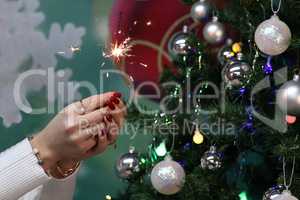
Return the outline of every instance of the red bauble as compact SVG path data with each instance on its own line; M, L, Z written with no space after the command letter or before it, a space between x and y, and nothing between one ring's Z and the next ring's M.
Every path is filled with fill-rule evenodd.
M183 24L191 25L194 22L189 17L191 6L184 5L180 0L116 0L112 9L109 26L111 37L111 43L120 43L130 36L132 41L138 41L138 44L133 47L130 53L132 56L124 58L123 62L117 63L121 69L125 71L128 75L132 76L136 85L137 85L145 81L150 81L158 83L161 71L163 67L172 65L167 56L162 56L161 64L159 64L159 50L144 44L146 42L158 47L161 46L168 55L167 48L167 43L171 36L177 31L182 29ZM217 0L210 2L221 8L224 6L224 0ZM200 23L197 32L201 33L202 27ZM182 23L175 24L180 21Z
M116 0L111 13L110 20L110 27L111 41L112 43L124 41L129 36L133 41L137 40L145 42L149 42L158 46L160 46L163 38L170 27L179 19L190 12L190 6L183 5L180 0ZM120 65L124 65L124 69L129 75L133 77L136 85L144 81L152 81L157 83L159 79L159 67L157 63L158 50L142 44L135 45L130 53L132 56L125 58L124 63L119 63ZM164 57L162 61L162 66L170 65L170 62ZM140 64L140 62L148 66L146 67ZM177 27L177 29L181 27Z

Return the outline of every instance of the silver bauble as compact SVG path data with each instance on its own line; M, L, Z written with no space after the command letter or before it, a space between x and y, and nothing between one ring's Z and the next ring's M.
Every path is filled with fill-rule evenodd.
M282 86L280 88L277 93L277 97L276 100L277 104L281 110L285 113L289 115L296 116L300 116L300 84L299 75L295 75L293 80L287 82Z
M281 194L282 194L283 190L284 192L285 187L282 185L277 185L275 186L270 188L264 193L263 200L273 200Z
M274 200L298 200L298 198L297 198L291 194L292 193L288 190L285 190L282 192L283 193L274 198Z
M117 160L116 164L116 168L117 174L120 178L125 179L129 179L136 173L140 171L138 154L134 152L134 148L129 151L130 152L123 155Z
M169 41L168 46L168 50L170 54L174 57L175 57L179 55L186 55L191 48L189 44L188 45L188 40L190 36L190 35L188 31L188 27L186 26L184 26L182 31L174 34Z
M232 55L231 44L232 46L233 41L231 39L227 39L226 42L226 44L222 47L220 49L217 56L218 60L223 67L226 63L227 63L229 59Z
M153 169L151 173L151 182L154 188L160 193L166 195L172 195L177 193L181 190L184 185L185 181L185 172L181 165L174 161L170 158L166 158L166 160L159 162Z
M211 16L212 12L212 8L210 4L205 0L200 0L194 4L193 5L191 9L191 16L196 22L200 22L207 19Z
M286 51L290 44L291 40L291 32L288 26L282 21L281 21L277 15L273 15L271 18L261 23L257 28L257 29L255 33L255 40L256 44L260 50L261 51L266 54L269 55L273 56L278 55Z
M201 167L204 169L214 170L218 169L222 167L222 156L219 151L218 153L217 150L215 146L211 146L209 151L206 151L202 157L201 160Z
M219 22L217 17L214 17L212 21L206 24L203 29L203 34L204 38L208 43L212 44L216 44L220 43L224 40L225 36L225 28L223 24Z
M252 69L251 71L251 67L245 60L244 62L241 56L242 54L239 53L237 59L229 61L227 65L225 66L224 71L224 78L228 86L238 87L243 85L242 84L248 81L251 75Z

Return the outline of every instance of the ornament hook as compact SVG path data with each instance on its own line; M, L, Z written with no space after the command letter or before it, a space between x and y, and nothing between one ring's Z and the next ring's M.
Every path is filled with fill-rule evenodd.
M293 158L293 162L291 174L289 183L287 184L286 169L286 161L284 156L283 159L283 170L284 182L284 186L286 187L286 191L287 189L288 191L291 186L293 181L295 168L296 157L294 156Z
M277 8L275 11L274 4L274 0L271 0L271 8L274 15L278 15L277 14L280 10L281 8L282 0L279 0L279 3Z

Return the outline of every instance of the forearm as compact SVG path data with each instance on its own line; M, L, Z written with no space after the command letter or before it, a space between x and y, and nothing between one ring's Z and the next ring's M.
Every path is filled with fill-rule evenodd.
M26 139L2 153L0 155L0 199L13 200L17 199L26 193L48 182L50 179L46 174L42 167L38 164L38 160L34 154L31 146L28 140Z
M78 173L78 169L76 172L69 177L63 180L52 179L48 182L42 186L37 188L30 192L25 195L21 198L18 200L31 200L35 199L40 200L72 200L75 188L76 182L76 177Z
M65 179L61 180L53 179L49 182L44 185L41 193L41 197L40 200L51 200L55 199L60 200L72 200L73 198L75 188L76 184L76 180L77 174L79 170L76 171L76 172L69 177Z

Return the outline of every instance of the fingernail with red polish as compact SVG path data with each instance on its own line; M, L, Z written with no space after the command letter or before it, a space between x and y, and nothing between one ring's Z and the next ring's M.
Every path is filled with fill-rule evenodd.
M120 102L118 98L114 97L113 97L109 100L112 100L110 101L116 104L119 104Z
M122 97L122 94L118 92L116 92L112 95L115 97L120 98Z
M113 103L111 103L110 102L109 107L111 110L115 110L115 107Z
M112 122L112 117L113 116L109 115L105 117L107 118L106 119L110 122Z

